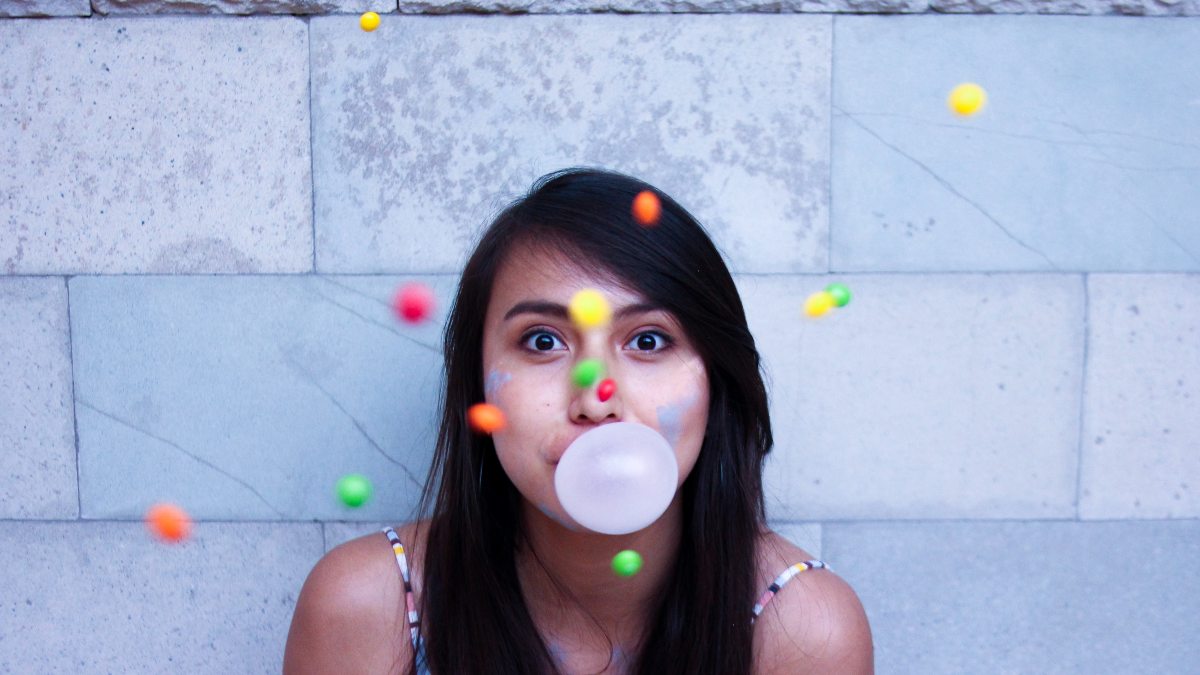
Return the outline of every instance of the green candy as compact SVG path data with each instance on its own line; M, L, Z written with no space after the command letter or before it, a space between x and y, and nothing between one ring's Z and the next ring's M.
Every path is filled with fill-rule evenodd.
M827 286L825 289L834 299L836 307L843 307L849 303L852 296L848 287L840 283L835 283Z
M348 507L357 508L370 499L372 492L372 485L366 477L360 474L350 474L341 478L337 484L337 490L340 500Z
M623 550L614 556L612 563L612 568L617 575L623 577L630 577L639 572L643 564L643 560L640 554L632 550Z
M571 375L573 383L578 387L583 388L587 388L593 385L603 374L604 367L602 362L597 359L584 359L577 364L574 368Z

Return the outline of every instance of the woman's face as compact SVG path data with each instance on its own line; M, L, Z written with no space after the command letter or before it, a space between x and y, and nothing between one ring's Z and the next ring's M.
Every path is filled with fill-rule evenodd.
M501 266L495 280L485 320L483 346L485 400L503 410L508 426L492 435L500 464L525 499L545 515L570 529L583 529L564 512L554 491L554 471L563 452L581 434L601 424L620 421L641 423L660 432L674 448L681 485L695 464L706 429L709 394L707 373L702 361L675 318L665 310L650 305L644 297L559 254L516 249ZM574 293L587 287L604 294L614 314L607 327L581 331L569 319L567 308ZM594 385L584 390L573 385L570 375L574 365L587 357L604 363L604 376L616 381L616 393L602 403Z

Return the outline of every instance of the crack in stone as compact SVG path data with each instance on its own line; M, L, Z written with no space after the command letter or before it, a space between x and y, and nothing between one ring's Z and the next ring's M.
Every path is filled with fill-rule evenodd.
M978 203L968 197L928 166L891 143L887 142L883 137L868 127L849 113L839 107L833 106L837 111L857 126L876 139L882 144L915 164L950 192L971 206L986 218L1011 240L1023 248L1035 254L1041 258L1054 270L1060 269L1051 259L1042 252L1034 248L1016 236L1005 226Z
M396 330L392 327L369 318L342 304L306 284L305 287L310 293L331 304L355 316L363 321L383 329L394 335L423 348L440 355L440 351L436 346L427 344L410 336ZM337 286L346 288L340 284L329 282ZM379 302L376 298L369 298L374 301ZM328 281L330 281L321 277L316 277Z
M1160 234L1173 244L1193 261L1200 265L1200 257L1177 239L1148 211L1144 209L1139 201L1130 197L1118 184L1114 189L1128 205L1143 215L1155 228ZM1090 132L1076 125L1060 121L1054 122L1082 136L1091 141L1091 133L1119 133L1106 131ZM1124 173L1127 169L1116 164L1112 157L1099 147L1095 147L1113 166ZM1149 138L1131 134L1125 134L1137 138Z
M423 487L422 483L415 477L406 464L393 457L382 448L370 435L359 421L327 390L318 382L316 378L289 353L285 351L284 356L287 362L296 370L301 373L306 381L317 389L352 422L362 436L374 447L377 452L394 465L400 467L410 481L419 489Z
M201 464L225 476L243 486L251 492L269 508L281 518L285 515L251 485L242 479L171 441L139 427L130 422L98 408L81 399L77 399L77 403L89 409L148 437L170 446Z

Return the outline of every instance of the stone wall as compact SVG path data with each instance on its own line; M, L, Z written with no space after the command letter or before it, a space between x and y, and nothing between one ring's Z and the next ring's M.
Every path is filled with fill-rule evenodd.
M377 4L1 2L0 13L68 17L0 23L0 672L277 673L296 596L309 569L333 545L409 517L430 458L440 372L439 329L463 259L483 222L540 175L571 164L602 165L642 176L676 197L706 224L734 271L769 377L776 444L766 476L772 525L824 560L858 591L873 625L878 673L1082 673L1191 672L1200 654L1191 626L1200 610L1200 421L1200 20L1034 14L1196 14L1197 3L428 3ZM139 520L155 500L179 502L198 520L193 539L175 548L153 542ZM430 284L440 301L436 319L416 329L396 322L388 304L396 286L413 279ZM835 280L851 286L854 302L819 322L801 317L803 297ZM972 118L953 117L944 104L950 87L970 79L988 89L989 105ZM376 498L354 512L332 497L336 478L352 471L373 477ZM370 7L386 14L377 32L363 33L354 14ZM204 12L333 16L180 16Z

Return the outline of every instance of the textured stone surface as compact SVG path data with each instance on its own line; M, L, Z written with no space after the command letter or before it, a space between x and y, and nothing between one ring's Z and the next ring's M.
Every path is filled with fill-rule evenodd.
M1084 288L1080 277L1053 275L888 275L784 277L742 275L738 279L752 330L766 359L776 446L767 464L768 507L774 519L933 518L1049 518L1074 516L1083 342ZM848 284L855 296L850 304L819 320L801 318L805 296L836 280Z
M1161 16L1191 16L1200 15L1200 0L930 0L930 6L934 11L949 13L999 13L1022 14L1107 14Z
M175 500L200 517L230 519L358 519L403 518L415 503L435 441L434 419L441 379L440 329L452 279L428 279L441 301L438 317L417 328L402 324L391 314L390 299L401 278L282 277L74 277L71 282L82 507L84 518L138 517L152 501ZM374 484L374 499L354 512L335 498L336 480L349 473L364 473Z
M834 271L1041 270L1068 271L1200 271L1200 125L1196 124L1200 94L1200 22L1038 17L922 17L840 17L836 21L832 153L831 258ZM989 92L989 105L975 117L960 120L948 111L944 100L955 84L975 80Z
M538 14L557 13L617 12L624 13L781 13L843 11L850 12L901 12L922 11L928 8L930 0L604 0L487 0L461 1L456 0L412 1L400 0L398 4L400 13L534 13Z
M1090 275L1089 280L1089 341L1081 477L1080 516L1086 518L1200 518L1200 351L1200 275Z
M51 17L74 16L89 16L93 13L89 0L0 0L0 17Z
M400 272L457 272L479 228L500 208L542 174L570 165L603 165L640 176L677 198L710 228L736 268L754 271L825 270L830 18L806 16L589 16L585 17L384 17L382 27L368 36L344 18L319 17L312 19L314 155L318 271L325 272L395 271Z
M838 561L836 572L853 586L863 602L873 630L877 671L881 673L1043 673L1048 675L1088 673L1191 673L1200 658L1200 641L1194 640L1195 617L1200 610L1200 575L1195 574L1195 562L1200 553L1200 520L1172 522L887 523L825 524L825 558Z
M395 3L384 0L93 0L98 14L161 14L186 13L248 15L253 14L293 14L297 15L341 13L359 13L371 10L381 13L395 11Z
M308 46L306 26L298 19L223 20L204 17L152 20L61 20L0 22L0 158L0 272L11 274L69 273L292 272L312 269L311 196L308 103Z
M0 673L278 673L294 605L305 576L322 553L319 524L197 523L192 539L180 545L162 545L151 538L141 523L95 522L52 523L0 522Z
M72 383L68 317L67 287L63 278L0 278L0 458L0 518L72 518L78 516L75 444L72 411Z

